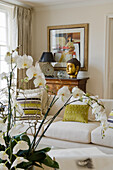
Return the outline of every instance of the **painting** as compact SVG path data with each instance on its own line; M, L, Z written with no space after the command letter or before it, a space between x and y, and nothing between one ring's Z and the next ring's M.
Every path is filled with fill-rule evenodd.
M57 70L65 70L66 68L66 62L72 58L76 58L80 61L81 65L81 70L83 71L87 71L88 69L88 32L89 24L76 24L76 25L50 26L47 28L48 34L48 51L52 52L54 56L56 62L54 65L54 69Z

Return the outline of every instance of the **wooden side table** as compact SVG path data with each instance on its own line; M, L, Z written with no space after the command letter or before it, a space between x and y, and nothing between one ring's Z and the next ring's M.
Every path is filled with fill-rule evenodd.
M56 77L52 78L46 77L46 83L49 87L49 90L55 93L57 93L58 90L63 86L68 86L70 91L71 91L73 87L77 86L82 90L85 92L86 92L86 85L87 81L89 78L90 77L82 78L72 79L68 78L64 78L58 79L60 78L54 78Z

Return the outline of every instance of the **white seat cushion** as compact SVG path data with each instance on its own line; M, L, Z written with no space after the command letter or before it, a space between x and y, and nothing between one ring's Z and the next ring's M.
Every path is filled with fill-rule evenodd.
M109 128L107 129L105 133L105 136L102 140L101 131L101 127L98 127L92 131L91 134L91 141L92 143L104 146L113 147L113 129Z
M45 134L45 136L58 139L62 140L78 142L86 143L90 143L91 141L91 131L97 127L98 127L99 123L97 122L82 123L78 122L69 122L57 121L59 122L55 122L51 124L51 125ZM46 126L45 124L44 128L45 130Z

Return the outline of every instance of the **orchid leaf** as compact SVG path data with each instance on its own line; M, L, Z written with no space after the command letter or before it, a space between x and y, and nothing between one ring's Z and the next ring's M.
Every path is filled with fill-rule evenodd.
M28 159L30 160L28 161L33 161L40 162L40 161L45 159L46 158L46 154L43 152L36 151L31 154L33 155L30 155Z
M28 144L30 148L31 145L30 140L28 136L24 134L24 135L21 136L20 139L26 141Z
M17 156L26 157L27 157L28 153L28 150L20 150L19 152L18 150Z
M49 147L45 147L47 148L44 148L40 150L37 151L41 152L43 151L44 152L48 152L52 149Z
M59 166L57 162L51 159L51 156L50 158L47 154L46 157L46 158L41 162L47 166L59 169Z
M32 162L23 162L19 164L18 163L17 168L28 169L31 165L32 167Z

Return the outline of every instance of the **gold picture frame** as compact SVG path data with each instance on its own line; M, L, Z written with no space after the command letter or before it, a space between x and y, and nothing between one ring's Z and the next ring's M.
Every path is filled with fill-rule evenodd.
M66 70L66 61L72 58L73 57L77 58L79 60L81 64L81 68L79 69L82 71L87 71L88 69L88 40L89 28L89 24L87 23L85 24L80 24L68 25L50 26L47 27L47 37L48 51L53 53L56 63L55 65L54 63L54 69L57 70Z

